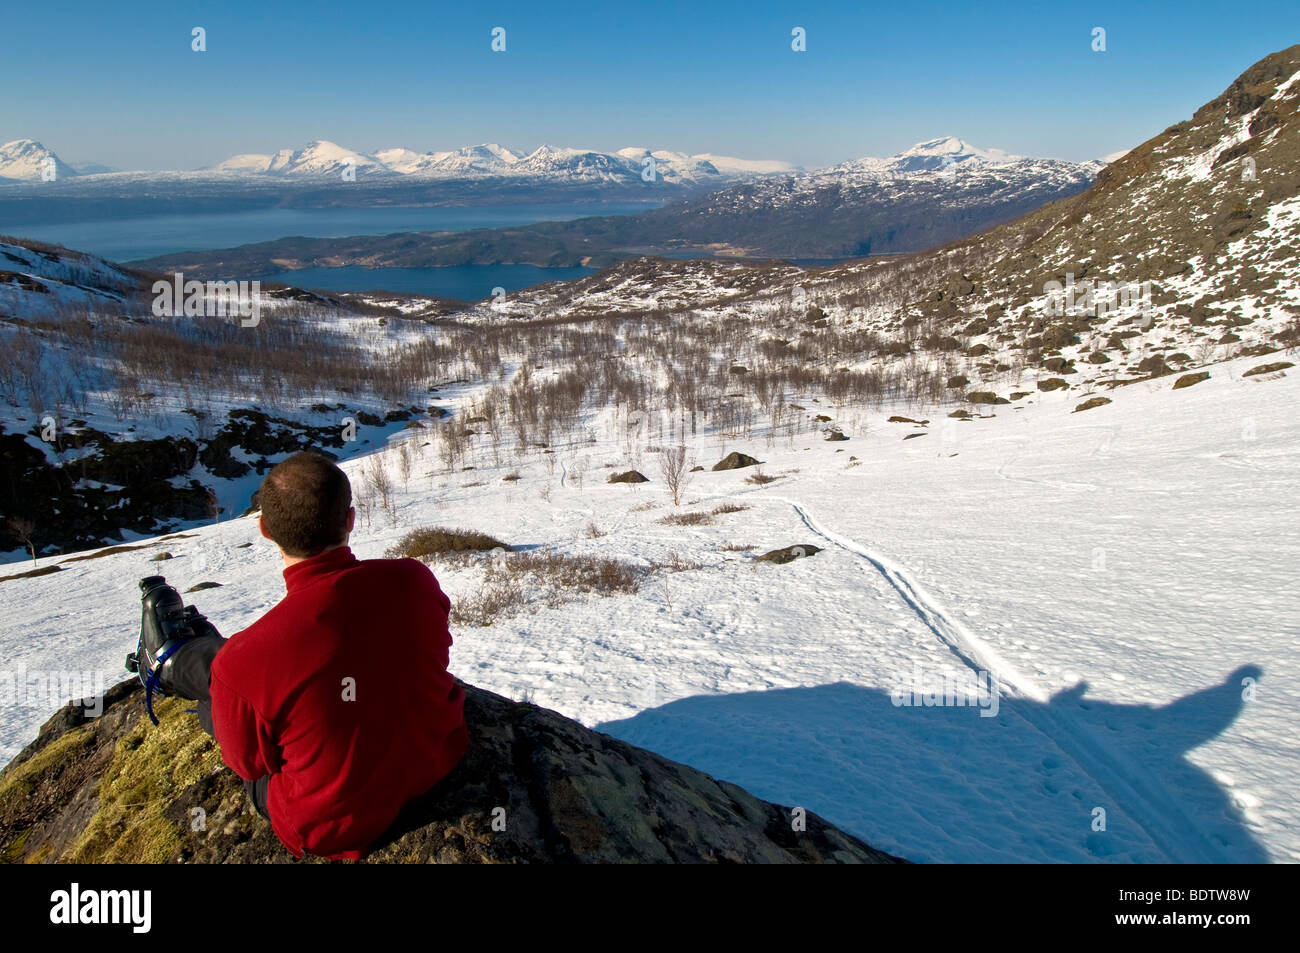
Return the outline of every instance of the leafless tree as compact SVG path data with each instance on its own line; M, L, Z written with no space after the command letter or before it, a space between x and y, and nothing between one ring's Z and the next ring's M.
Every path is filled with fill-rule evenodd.
M367 481L363 478L354 489L353 501L357 514L365 523L367 529L371 528L371 514L373 502L371 491Z
M381 506L389 515L391 523L396 526L396 515L392 493L393 488L386 467L378 457L372 457L364 474L365 480L376 496Z
M666 485L672 494L674 506L679 506L681 494L689 480L690 462L686 447L681 445L676 447L662 448L659 453L659 469Z
M35 565L37 559L33 539L36 527L34 521L26 517L12 516L6 519L6 528L10 535L24 544L30 550Z
M403 483L403 487L406 488L408 484L413 460L409 440L404 440L399 443L397 451L398 470Z

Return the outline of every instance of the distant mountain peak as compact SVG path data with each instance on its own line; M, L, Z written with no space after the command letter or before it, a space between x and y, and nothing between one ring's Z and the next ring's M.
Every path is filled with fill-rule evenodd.
M268 174L290 177L327 176L339 174L347 167L353 167L358 175L393 174L387 165L373 156L347 149L329 140L317 139L296 150L280 149L274 154L243 154L234 156L212 167L216 171Z
M73 177L79 175L73 168L65 163L51 150L37 140L22 138L0 145L0 180L33 181L41 181L45 176L52 160L55 178Z
M1021 157L1011 155L1002 150L994 149L987 150L981 149L958 137L952 136L945 136L917 143L895 156L899 158L918 156L974 156L987 159L1012 159Z
M951 136L945 136L917 143L908 149L897 154L901 157L916 155L938 155L973 154L979 151L960 138Z
M889 161L889 165L898 172L931 171L956 164L977 163L1004 163L1022 160L1026 157L1011 154L999 149L982 149L956 136L944 136L917 143L902 152L895 154Z

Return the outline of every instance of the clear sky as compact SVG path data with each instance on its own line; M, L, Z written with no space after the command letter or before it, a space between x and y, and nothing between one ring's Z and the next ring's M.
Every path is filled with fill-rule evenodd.
M976 2L723 2L662 0L552 3L436 2L152 2L8 2L0 19L0 141L33 137L73 162L97 161L125 169L196 169L241 152L270 152L324 138L364 153L398 145L422 152L490 141L526 151L544 143L612 151L627 146L781 159L812 168L865 155L890 155L919 140L949 135L1016 153L1085 160L1129 148L1188 116L1260 57L1300 41L1300 1L1024 3ZM506 52L491 52L492 28L506 28ZM191 29L205 28L207 52L191 51ZM806 29L806 52L791 50L792 28ZM1106 29L1106 52L1093 52L1093 27Z

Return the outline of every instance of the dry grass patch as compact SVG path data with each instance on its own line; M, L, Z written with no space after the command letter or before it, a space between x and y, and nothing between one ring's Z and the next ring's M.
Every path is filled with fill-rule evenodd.
M50 574L62 570L61 566L56 564L44 567L8 575L0 576L0 581L5 581L14 579L31 578Z
M113 546L87 554L69 557L61 561L68 563L97 559L126 552L149 548L157 544L157 541L132 545L121 545Z
M484 626L526 610L532 602L540 602L550 607L558 607L572 600L577 594L594 593L603 596L637 592L643 579L651 570L619 561L610 557L567 555L547 550L519 552L491 561L486 565L483 583L471 596L456 600L452 605L451 620L453 624Z
M703 564L682 556L675 550L670 553L667 561L655 563L653 569L673 572L680 572L704 568Z
M514 615L527 606L527 597L519 580L503 576L486 581L471 597L455 600L452 604L448 619L452 625L489 626L497 617Z
M712 515L716 516L729 514L744 511L751 507L747 505L732 503L725 503L715 507L712 511Z
M706 525L712 522L710 515L702 512L686 512L684 513L671 513L657 521L662 524L685 526Z
M489 535L472 530L440 528L426 528L409 532L385 552L387 558L425 558L436 555L450 553L482 552L500 548L509 551L512 547Z
M538 550L515 555L502 562L507 571L518 574L533 574L542 581L571 592L595 592L602 595L609 595L617 592L634 593L638 591L642 580L648 571L610 557L566 555L547 550Z

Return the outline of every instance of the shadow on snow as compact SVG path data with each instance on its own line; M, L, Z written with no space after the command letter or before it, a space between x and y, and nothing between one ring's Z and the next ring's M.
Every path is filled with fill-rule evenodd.
M995 717L981 717L978 707L896 707L889 691L841 682L814 687L687 697L596 729L738 784L761 798L815 812L875 846L915 861L992 862L1267 862L1267 853L1251 836L1235 803L1210 775L1187 759L1185 753L1223 733L1243 709L1243 679L1260 677L1259 668L1247 665L1218 684L1162 706L1116 704L1088 698L1086 682L1058 693L1047 703L1002 697ZM1096 830L1096 807L1105 810L1105 830Z

